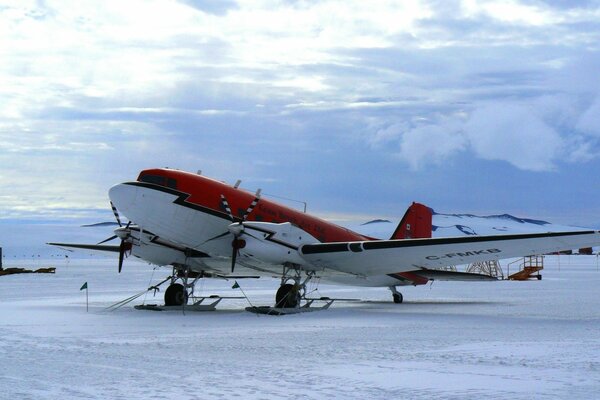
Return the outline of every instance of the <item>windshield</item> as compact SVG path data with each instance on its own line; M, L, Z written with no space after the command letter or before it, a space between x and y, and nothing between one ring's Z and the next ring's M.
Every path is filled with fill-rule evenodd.
M173 178L156 175L147 174L140 176L139 181L142 182L150 183L158 185L175 189L177 188L177 181Z

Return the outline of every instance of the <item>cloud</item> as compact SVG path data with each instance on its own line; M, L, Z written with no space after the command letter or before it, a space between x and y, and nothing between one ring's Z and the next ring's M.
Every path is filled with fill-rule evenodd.
M405 133L402 137L400 144L400 151L399 156L404 160L408 162L413 169L417 169L424 163L429 163L440 164L451 156L462 150L466 147L467 142L465 138L457 128L451 124L443 124L440 126L423 126L415 128Z
M218 15L224 15L229 11L237 8L237 2L230 0L180 0L180 2L207 13Z
M599 144L597 71L600 66L600 7L597 2L487 1L385 1L255 2L187 0L179 2L134 0L126 3L14 2L0 8L0 156L0 185L12 188L12 196L0 198L0 208L22 214L36 210L105 207L106 189L114 183L135 178L139 169L160 165L202 171L222 179L252 178L256 184L265 177L285 196L287 190L327 191L322 204L337 204L360 195L344 188L372 190L382 181L392 198L404 195L391 191L396 181L412 174L447 183L450 173L463 177L462 164L474 163L475 169L494 168L523 172L556 171L580 172L598 159ZM334 189L324 183L328 178L340 184ZM405 167L412 172L398 177L397 171ZM408 190L415 187L415 182L402 182Z
M534 110L522 105L507 103L496 103L477 108L472 114L465 126L465 133L472 149L477 156L487 160L501 160L506 161L520 169L535 171L547 171L555 168L555 161L564 145L562 138L556 131L535 114Z
M424 120L415 120L410 123L398 123L377 130L369 140L370 145L375 148L383 148L393 152L399 159L407 163L414 171L426 166L440 164L466 148L467 141L461 130L463 123L458 117L444 118L438 121Z
M516 1L484 1L466 0L461 3L462 10L466 18L477 18L483 15L489 18L495 19L502 22L520 25L541 26L554 24L561 20L561 16L547 7L541 7L534 5L526 4Z
M576 128L586 134L593 136L600 137L600 94L590 106L586 109L577 122Z
M585 163L599 156L598 142L594 137L598 129L597 117L600 107L597 100L582 114L577 96L552 95L544 95L530 99L513 100L505 99L492 101L486 100L476 102L467 110L425 118L413 118L382 127L376 127L375 131L369 138L369 144L375 149L386 149L397 154L398 158L405 162L414 170L422 169L434 165L439 165L461 155L468 154L483 160L503 161L521 170L538 172L556 170L559 164Z

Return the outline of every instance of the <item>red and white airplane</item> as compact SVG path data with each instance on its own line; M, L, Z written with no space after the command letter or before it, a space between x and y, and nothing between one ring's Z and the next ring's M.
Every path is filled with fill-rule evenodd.
M54 245L119 251L119 272L126 252L156 265L173 267L174 273L165 295L165 305L182 305L193 290L193 283L200 277L281 277L281 285L276 294L276 307L290 308L298 307L305 292L306 283L313 278L353 286L387 287L392 291L394 302L401 303L403 298L396 286L425 284L431 280L496 280L486 275L439 270L445 266L539 254L600 245L600 231L583 231L438 238L431 238L431 211L421 204L413 203L391 237L385 240L368 237L321 219L261 197L260 192L252 193L239 188L239 182L233 186L197 174L170 169L149 169L141 172L137 180L116 185L109 190L110 203L132 222L116 229L114 238L121 238L121 246L59 244ZM114 211L120 226L119 212ZM188 284L188 278L194 278L194 282Z

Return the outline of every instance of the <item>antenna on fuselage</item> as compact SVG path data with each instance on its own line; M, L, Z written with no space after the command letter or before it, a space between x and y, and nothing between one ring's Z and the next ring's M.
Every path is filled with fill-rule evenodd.
M307 211L307 202L305 201L298 200L272 194L264 194L267 196L292 202L303 204L303 213L306 213Z
M240 185L242 181L239 179L238 179L234 185L234 188L237 189Z
M197 170L197 175L202 175L202 170Z

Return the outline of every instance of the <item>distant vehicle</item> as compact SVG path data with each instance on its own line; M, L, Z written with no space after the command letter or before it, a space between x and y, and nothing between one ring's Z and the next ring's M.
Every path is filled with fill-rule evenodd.
M422 285L432 280L465 281L483 281L496 280L486 275L442 270L445 266L547 253L576 248L600 245L600 232L591 230L563 232L431 238L431 209L416 202L409 208L392 236L388 240L375 239L352 231L327 221L261 197L260 190L254 193L239 188L239 182L233 186L201 175L172 169L149 169L141 172L136 181L118 184L108 191L119 226L114 236L96 245L82 244L50 243L57 246L114 251L119 253L118 270L122 268L124 256L129 253L153 264L172 267L174 272L165 295L165 305L180 305L186 303L198 278L218 277L222 278L279 277L282 282L275 296L275 307L294 308L306 297L306 285L312 278L353 286L387 287L392 291L394 303L402 303L403 297L396 287L406 285ZM121 239L119 247L101 244L117 237ZM123 226L118 212L125 215L131 221Z

